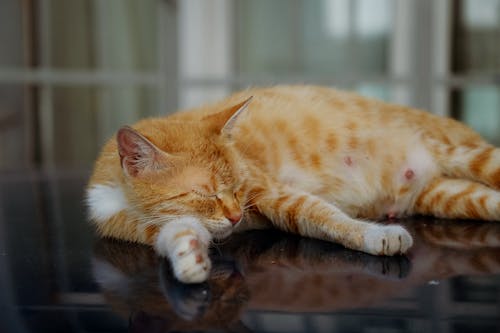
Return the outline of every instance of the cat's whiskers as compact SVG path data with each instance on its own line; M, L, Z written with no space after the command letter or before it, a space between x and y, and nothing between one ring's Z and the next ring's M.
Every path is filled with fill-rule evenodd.
M159 215L158 216L152 215L148 215L142 217L138 219L137 220L141 226L146 227L152 225L162 226L163 225L170 222L176 220L174 219L178 218L177 216L173 216Z
M246 198L247 203L248 201L252 201L259 198L264 194L261 193L257 193L252 196Z
M258 199L259 199L263 196L262 195L261 193L258 193L254 195L249 197L245 198L245 202L249 204L243 206L242 209L245 210L254 206L256 206Z
M257 205L256 203L253 203L242 207L242 210L246 210L253 207Z
M219 254L223 254L222 253L218 247L218 246L222 246L226 244L229 240L229 237L227 237L223 239L217 239L215 237L212 241L212 245L213 243L214 247L216 247L219 252Z
M212 242L211 243L214 249L217 250L219 256L222 256L222 252L219 246L221 245L223 244L221 244L216 241L212 240Z

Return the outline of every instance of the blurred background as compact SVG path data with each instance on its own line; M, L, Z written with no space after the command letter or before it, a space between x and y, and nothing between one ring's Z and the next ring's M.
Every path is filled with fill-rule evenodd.
M111 314L91 275L93 232L85 216L83 189L101 145L120 127L144 117L162 115L217 99L244 87L290 83L311 83L352 90L384 100L425 109L438 114L451 116L466 122L493 143L500 144L500 0L80 0L0 0L0 307L1 311L0 332L25 332L114 331L127 325ZM382 307L361 312L379 320L365 322L354 317L353 325L364 326L366 332L385 331L485 332L498 330L500 287L498 279L479 277L462 277L449 281L432 282L436 287L418 288ZM273 332L296 332L312 320L305 315L294 321L275 314L256 314L263 328ZM282 318L275 322L290 324L282 329L269 323L271 318Z
M468 123L490 141L500 144L500 0L251 0L140 0L1 0L0 9L0 170L89 169L101 146L122 124L130 124L143 117L168 114L178 109L221 98L233 91L250 86L286 83L312 83L353 90L385 100L422 108L438 114L453 116Z

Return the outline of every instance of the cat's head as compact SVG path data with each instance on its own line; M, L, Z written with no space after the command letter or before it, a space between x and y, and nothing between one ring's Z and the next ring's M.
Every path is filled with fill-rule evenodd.
M143 122L138 128L124 127L119 130L116 136L121 165L131 204L144 214L144 218L165 220L188 216L193 216L198 218L215 239L221 239L230 235L235 225L243 218L243 207L245 203L245 194L242 190L242 181L245 172L232 146L231 133L236 119L246 109L250 99L239 104L195 120L168 118ZM141 129L149 134L141 134Z

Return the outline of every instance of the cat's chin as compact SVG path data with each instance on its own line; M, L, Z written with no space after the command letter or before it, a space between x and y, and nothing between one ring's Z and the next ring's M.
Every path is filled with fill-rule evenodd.
M209 232L214 240L223 240L227 238L233 233L234 229L233 225L228 221L230 220L223 219L221 220L209 220L207 224L205 224L205 227Z
M232 230L230 229L226 229L228 230L219 230L215 232L212 232L212 237L213 235L214 240L223 240L227 238L232 234Z

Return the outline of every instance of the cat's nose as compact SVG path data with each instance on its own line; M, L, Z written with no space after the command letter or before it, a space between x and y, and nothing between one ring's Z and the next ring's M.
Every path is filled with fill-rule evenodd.
M233 212L231 213L226 215L225 217L230 221L233 226L237 224L242 218L242 213L240 212Z

